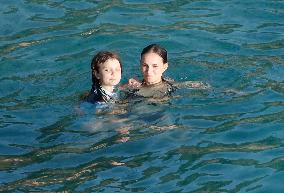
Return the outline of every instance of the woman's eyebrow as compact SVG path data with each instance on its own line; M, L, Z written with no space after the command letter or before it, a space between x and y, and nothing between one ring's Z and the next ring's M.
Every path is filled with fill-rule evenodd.
M152 65L152 66L155 65L159 65L155 63L151 64L148 64L144 62L141 64L145 65L149 65L147 66Z

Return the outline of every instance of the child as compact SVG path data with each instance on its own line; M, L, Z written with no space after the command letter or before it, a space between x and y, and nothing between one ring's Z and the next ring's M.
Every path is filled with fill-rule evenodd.
M92 86L91 90L86 98L86 101L94 104L95 103L114 103L117 97L116 93L114 91L114 87L119 83L121 79L122 67L120 57L115 53L107 51L102 51L98 53L97 53L92 60L91 64L92 74Z

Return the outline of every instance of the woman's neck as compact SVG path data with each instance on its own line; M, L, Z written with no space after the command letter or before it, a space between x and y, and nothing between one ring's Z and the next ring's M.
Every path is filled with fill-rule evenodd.
M154 82L146 82L144 79L142 82L143 85L148 86L152 86L157 85L161 83L162 83L163 79L162 78L158 81Z

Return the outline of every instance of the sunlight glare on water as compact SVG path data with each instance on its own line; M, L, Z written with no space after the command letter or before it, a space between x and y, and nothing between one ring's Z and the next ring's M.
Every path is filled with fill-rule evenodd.
M82 0L78 1L48 0L2 0L0 8L0 109L0 192L274 192L283 192L284 168L284 96L284 2L279 0L239 1L203 0L107 1ZM168 50L169 60L169 67L165 74L181 85L168 100L139 99L115 105L111 108L98 112L93 105L80 103L79 96L91 87L90 63L94 54L101 50L111 50L120 53L123 63L123 72L122 83L126 83L128 78L135 77L141 78L139 60L141 49L152 43L159 43ZM198 81L210 86L201 89L188 87L188 81Z

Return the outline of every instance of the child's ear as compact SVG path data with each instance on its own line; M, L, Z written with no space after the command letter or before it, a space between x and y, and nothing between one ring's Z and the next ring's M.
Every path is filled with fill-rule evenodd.
M100 74L95 70L93 70L93 75L98 79L100 79Z

